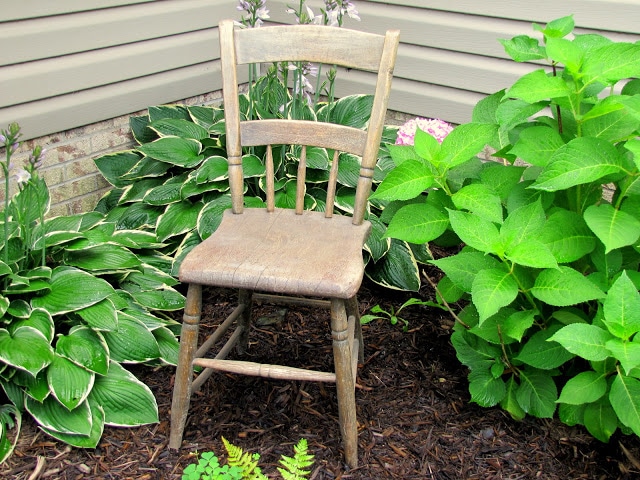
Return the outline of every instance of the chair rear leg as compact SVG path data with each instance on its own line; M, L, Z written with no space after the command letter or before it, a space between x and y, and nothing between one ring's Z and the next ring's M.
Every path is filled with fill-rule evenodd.
M356 468L358 463L357 452L358 448L356 411L355 400L355 385L352 371L351 348L348 330L348 323L344 299L331 299L331 319L333 346L340 429L343 441L346 463L352 468Z
M178 364L176 369L171 412L171 425L169 447L176 450L180 448L190 403L191 389L193 377L193 368L192 363L197 349L198 333L202 307L202 286L195 284L189 284L184 312L181 332Z
M362 330L362 326L360 322L359 304L356 295L346 301L346 305L347 317L354 316L355 318L355 336L359 344L358 356L358 360L360 363L364 363L364 344Z
M243 329L237 344L238 353L243 354L245 353L248 347L248 337L251 326L251 322L253 295L253 291L249 290L239 290L238 297L238 301L239 305L243 305L244 309L237 321L239 326Z

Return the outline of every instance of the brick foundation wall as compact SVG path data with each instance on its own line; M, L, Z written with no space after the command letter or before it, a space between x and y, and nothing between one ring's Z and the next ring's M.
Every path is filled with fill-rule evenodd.
M142 111L34 139L24 141L12 158L11 163L12 167L21 167L27 162L29 154L36 145L42 146L46 151L40 172L49 187L51 198L51 208L48 216L67 215L91 211L102 196L111 187L102 176L96 167L93 159L104 154L129 149L135 145L129 126L129 117L146 113ZM219 91L173 102L188 105L202 105L218 103L221 97ZM0 170L0 203L5 199L4 176ZM10 181L10 195L14 194L17 187L14 181ZM2 125L0 129L6 129L8 125Z

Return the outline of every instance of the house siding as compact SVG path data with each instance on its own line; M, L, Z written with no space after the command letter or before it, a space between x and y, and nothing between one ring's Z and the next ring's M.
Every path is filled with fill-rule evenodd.
M223 18L239 18L235 0L58 0L51 2L24 0L0 11L0 44L12 47L0 49L0 129L14 121L21 123L27 145L41 144L50 150L43 172L54 194L54 213L71 213L88 208L107 187L90 159L108 151L131 147L126 118L154 104L190 102L203 103L217 101L220 84L219 50L217 43L217 23ZM640 38L640 1L604 0L455 0L355 0L362 22L347 18L344 26L383 34L388 27L401 29L401 41L389 108L403 116L437 117L455 123L469 122L473 106L484 96L511 85L518 77L538 66L510 61L497 39L532 33L531 22L543 23L573 13L578 32L597 32L616 40L637 42ZM368 73L340 71L337 83L338 96L373 88L374 77ZM286 13L287 0L267 0L272 23L294 23L294 16ZM319 13L322 0L308 0L309 6Z

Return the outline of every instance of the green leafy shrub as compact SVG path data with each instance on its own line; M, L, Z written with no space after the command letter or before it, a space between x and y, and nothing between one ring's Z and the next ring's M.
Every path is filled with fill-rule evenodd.
M557 416L568 425L583 424L594 437L606 442L617 429L640 436L640 273L640 139L640 43L616 43L598 34L572 35L574 24L571 15L534 28L543 34L544 43L525 35L501 42L516 61L549 62L549 69L540 68L520 78L514 85L477 103L471 123L458 126L440 144L425 132L417 132L414 147L391 146L390 151L396 165L372 196L394 210L386 234L409 242L465 243L458 254L433 261L446 275L437 285L441 302L467 304L458 312L453 312L458 321L451 339L461 362L469 367L469 385L472 401L484 406L500 405L515 418ZM493 147L500 162L482 162L475 156L487 144Z
M42 152L38 147L32 154L25 169L18 171L19 189L15 196L9 197L9 181L14 170L10 160L17 146L21 131L15 123L2 133L6 159L2 163L7 194L0 228L0 385L10 402L22 413L25 409L46 433L74 446L96 447L105 425L130 426L156 422L158 418L156 401L150 389L120 365L130 363L176 364L179 346L175 337L177 322L153 314L158 310L174 310L182 308L185 298L171 287L178 282L165 271L170 265L153 250L162 246L154 234L140 231L116 231L115 223L98 212L76 215L45 218L49 208L49 191L37 170ZM0 454L10 453L4 437L5 425L11 425L4 414L1 420Z
M252 454L245 452L239 447L232 444L222 437L223 443L228 455L227 464L221 465L219 460L213 452L204 452L200 454L198 462L189 465L183 470L182 480L231 480L250 479L261 480L267 478L258 466L260 455L256 453ZM311 471L306 469L313 465L314 457L308 453L308 446L306 439L301 439L294 447L294 457L282 456L280 460L282 467L277 468L284 480L302 480L309 477Z

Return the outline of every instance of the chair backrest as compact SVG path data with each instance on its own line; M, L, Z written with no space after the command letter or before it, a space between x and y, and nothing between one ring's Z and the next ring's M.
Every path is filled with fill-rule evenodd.
M339 152L346 152L362 157L354 204L353 223L358 225L362 223L371 186L383 129L399 38L398 30L388 30L384 36L336 27L312 25L290 25L255 28L238 28L232 20L223 20L219 26L228 163L233 213L242 213L244 185L242 165L242 147L267 145L266 174L267 209L272 211L274 207L273 160L270 145L302 145L302 151L297 175L296 212L302 214L305 190L306 146L324 147L335 151L329 177L325 215L331 216L334 204ZM377 79L371 116L366 130L341 125L305 120L271 119L241 121L237 65L271 63L285 61L315 63L340 66L353 69L377 72Z

